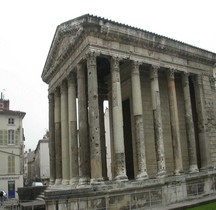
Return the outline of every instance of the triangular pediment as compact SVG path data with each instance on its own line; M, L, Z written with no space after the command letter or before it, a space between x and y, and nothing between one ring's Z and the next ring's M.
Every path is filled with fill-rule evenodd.
M83 30L82 24L83 20L82 19L86 16L82 16L82 17L63 23L57 27L51 46L48 55L43 71L42 76L43 79L46 83L46 79L47 75L52 73L52 71L65 56L65 52L67 52L67 49L71 48L71 47L76 41L79 37L81 33Z

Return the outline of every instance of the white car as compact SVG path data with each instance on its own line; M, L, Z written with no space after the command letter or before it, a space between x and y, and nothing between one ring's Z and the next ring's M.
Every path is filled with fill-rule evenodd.
M36 187L34 186L43 186L43 183L41 182L33 182L32 185L32 186Z

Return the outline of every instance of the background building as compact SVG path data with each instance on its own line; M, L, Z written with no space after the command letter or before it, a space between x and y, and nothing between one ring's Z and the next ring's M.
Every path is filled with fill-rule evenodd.
M42 139L40 140L39 140L36 148L34 153L35 153L34 159L35 163L34 162L35 170L35 181L39 181L43 183L44 185L48 185L50 176L50 172L49 155L49 140L47 139Z
M9 104L9 100L5 100L3 94L1 94L0 105L0 158L1 162L0 173L0 189L6 191L9 198L13 198L17 197L16 191L18 187L23 187L23 178L24 158L24 154L23 150L24 146L24 132L22 123L25 113L20 111L14 111L10 110Z

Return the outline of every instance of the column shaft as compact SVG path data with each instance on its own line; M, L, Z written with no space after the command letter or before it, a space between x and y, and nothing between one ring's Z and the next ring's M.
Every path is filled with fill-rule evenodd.
M55 92L55 118L55 145L56 169L56 179L55 184L60 185L62 181L62 168L61 151L61 111L60 106L61 108L60 97L60 91L58 87Z
M52 93L50 93L48 97L49 101L49 148L50 166L50 185L53 185L55 183L56 175L55 151L55 131L54 114L54 94Z
M80 63L77 67L77 75L78 95L78 106L79 126L79 144L80 164L80 174L79 185L83 185L88 184L88 183L90 179L90 155L89 144L88 123L87 111L86 90L86 81L85 70L81 64Z
M113 117L112 100L112 92L110 91L108 95L109 105L109 120L110 136L110 143L111 159L111 167L112 181L117 175L116 176L115 162L115 152L114 145L113 128Z
M166 175L166 168L165 161L164 146L163 133L162 122L161 111L160 96L158 80L158 66L152 66L150 75L151 83L152 106L153 112L153 118L155 135L156 149L157 161L158 173L158 177L162 177Z
M192 113L191 99L190 94L188 73L182 73L182 82L184 97L185 113L186 129L188 146L189 162L189 170L191 173L196 172L198 172L197 161L196 146L194 129L194 125Z
M62 184L64 185L68 185L69 183L70 174L69 169L70 169L69 160L69 148L68 129L68 104L67 89L67 85L66 81L64 81L61 86L61 131L62 151L62 179L63 177Z
M202 75L197 75L196 78L195 85L196 83L195 87L196 105L198 117L199 137L200 150L201 162L201 170L204 170L212 167L212 164L209 150L210 148L208 135L207 126L206 128L207 123L205 107L204 95L203 90L203 80Z
M172 139L173 143L174 158L175 164L175 175L179 175L181 171L182 172L183 172L182 157L181 147L180 140L179 120L178 113L177 101L176 94L175 82L174 75L174 70L169 70L167 74L168 83L169 101L170 110L171 122Z
M120 75L119 62L118 58L112 58L111 60L111 64L112 84L112 102L113 122L113 136L114 140L115 160L115 175L116 175L115 179L118 180L127 180L126 172L125 153L124 145L123 124L122 101Z
M102 173L102 163L101 152L100 131L100 122L99 111L98 90L98 85L97 72L96 59L96 55L93 53L88 53L87 55L87 59L88 81L88 88L89 120L89 126L90 146L91 152L90 150L91 164L91 181L92 183L96 182L101 181L103 180Z
M148 178L146 166L146 161L145 142L144 133L143 120L142 101L141 87L140 80L139 66L138 62L133 62L132 67L131 75L132 89L133 112L135 124L135 134L137 149L138 172L136 179L141 180Z
M69 132L69 144L70 168L70 184L75 185L78 183L79 178L78 151L77 129L77 118L76 99L76 86L75 75L71 73L69 76L68 83L68 112Z

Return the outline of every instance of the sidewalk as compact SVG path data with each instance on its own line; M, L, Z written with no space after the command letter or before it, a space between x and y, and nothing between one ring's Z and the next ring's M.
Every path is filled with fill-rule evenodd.
M15 199L8 199L5 201L4 202L2 206L0 206L0 210L11 209L16 209L17 204L18 206L18 201Z

